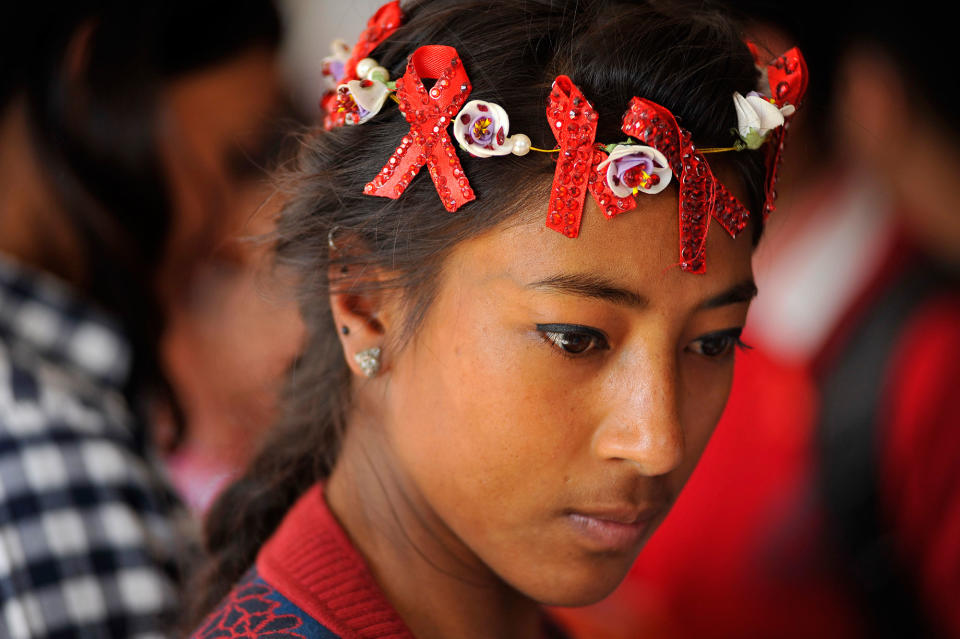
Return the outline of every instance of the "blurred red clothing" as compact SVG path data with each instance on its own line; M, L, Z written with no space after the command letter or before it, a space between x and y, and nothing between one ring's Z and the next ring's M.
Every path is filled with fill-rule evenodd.
M948 637L960 637L960 400L960 295L955 292L930 301L913 316L895 355L895 374L891 381L887 410L892 427L883 452L882 492L887 498L885 503L898 534L899 552L915 570L916 584L927 607L926 612L943 624L942 630Z

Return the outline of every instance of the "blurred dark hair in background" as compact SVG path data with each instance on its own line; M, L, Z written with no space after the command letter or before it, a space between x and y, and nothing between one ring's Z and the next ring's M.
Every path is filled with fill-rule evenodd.
M135 356L127 394L135 410L144 413L142 390L169 403L175 416L179 415L176 400L158 362L157 346L163 323L156 279L173 220L169 185L162 169L158 149L158 91L171 80L208 67L260 45L271 50L278 46L282 29L273 3L262 0L134 2L111 0L74 0L67 2L9 2L0 7L0 113L22 95L25 103L33 147L54 195L80 245L82 272L67 263L55 242L48 243L41 267L73 283L90 299L118 318L132 343Z

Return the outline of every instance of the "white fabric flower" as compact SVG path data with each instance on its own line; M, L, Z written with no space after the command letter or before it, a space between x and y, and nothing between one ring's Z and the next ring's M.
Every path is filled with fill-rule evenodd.
M774 129L784 124L786 116L792 115L795 110L793 106L789 104L779 107L768 99L756 92L750 92L746 97L735 91L733 97L738 119L737 133L750 149L758 149L765 141L768 134Z
M509 119L505 110L497 104L480 100L470 100L461 110L455 118L453 132L460 146L474 156L482 158L510 154L513 150L513 139L507 137L509 133Z
M362 124L376 115L381 109L390 93L390 89L384 83L377 80L368 80L352 80L338 87L338 109L345 112L345 124L354 125Z
M346 74L346 70L345 66L351 56L351 49L344 41L338 39L331 42L331 51L332 55L323 58L321 62L321 75L326 86L329 91L335 91Z
M607 159L598 165L599 170L607 166L606 181L611 191L619 197L625 197L641 192L648 194L656 194L662 191L669 185L672 178L672 170L666 157L659 151L653 147L641 145L617 145L610 153Z

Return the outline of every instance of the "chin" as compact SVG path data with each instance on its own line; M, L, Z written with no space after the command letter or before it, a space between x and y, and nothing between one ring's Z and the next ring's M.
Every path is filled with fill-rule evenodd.
M550 570L542 569L537 576L537 583L519 589L531 599L548 606L576 607L594 604L606 597L620 585L633 563L634 553L628 562L622 557L596 556L557 566Z

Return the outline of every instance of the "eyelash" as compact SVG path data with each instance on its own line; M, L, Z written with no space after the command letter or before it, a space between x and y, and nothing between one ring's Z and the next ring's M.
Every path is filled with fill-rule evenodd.
M600 331L579 325L557 324L538 324L537 329L542 335L543 339L562 355L569 358L582 357L596 350L608 350L610 347L606 337ZM688 348L691 352L709 359L721 359L729 355L734 349L747 350L753 348L741 340L742 328L735 328L711 333L694 340ZM589 340L581 350L570 350L571 337ZM717 348L703 347L710 343Z
M573 358L584 357L593 351L609 349L609 344L606 337L600 332L594 329L580 325L558 324L538 324L537 329L542 335L543 339L564 357ZM568 347L572 345L571 338L588 340L586 344L582 350L569 350Z
M734 328L716 332L705 335L692 342L688 349L695 354L700 355L709 359L721 359L731 354L734 348L738 348L742 350L748 350L752 348L740 339L742 332L742 328ZM713 340L718 340L722 342L719 349L704 348L704 344L709 344ZM695 347L698 343L700 348Z

